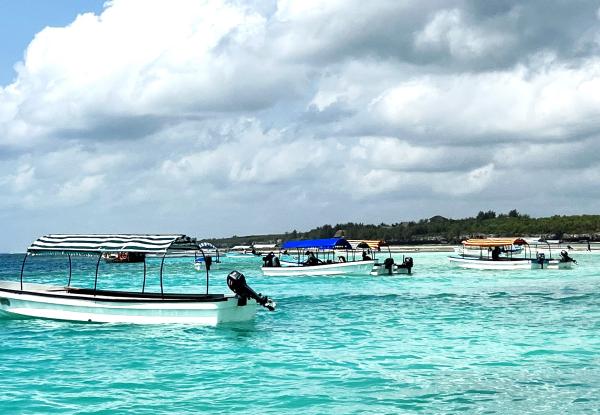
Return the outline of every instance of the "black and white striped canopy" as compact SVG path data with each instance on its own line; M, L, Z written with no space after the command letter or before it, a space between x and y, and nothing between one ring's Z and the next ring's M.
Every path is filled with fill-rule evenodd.
M204 250L217 250L218 248L210 242L203 241L198 244L199 248L200 248Z
M201 249L196 239L182 234L52 234L41 237L32 243L28 249L29 253L93 253L116 252L161 253L174 250L196 250Z

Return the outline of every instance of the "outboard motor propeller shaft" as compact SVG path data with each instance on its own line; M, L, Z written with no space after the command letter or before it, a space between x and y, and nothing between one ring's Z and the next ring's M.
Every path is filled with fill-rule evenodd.
M244 275L237 271L232 271L227 277L227 285L239 298L245 300L249 298L254 299L257 303L271 311L275 311L276 304L273 300L259 293L257 293L247 285Z
M536 258L538 263L541 267L542 269L544 268L545 258L545 254L540 252L540 253L537 254L537 258Z

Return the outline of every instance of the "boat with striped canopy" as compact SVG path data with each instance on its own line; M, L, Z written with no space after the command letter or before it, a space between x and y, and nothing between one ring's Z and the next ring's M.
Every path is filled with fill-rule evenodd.
M205 251L195 239L182 234L92 234L86 235L54 234L41 237L30 245L23 259L19 281L0 281L0 310L6 313L41 318L89 322L150 324L165 323L182 323L204 325L215 325L221 323L253 319L259 304L271 310L276 306L272 300L255 292L246 284L244 276L235 270L227 276L227 284L234 294L209 294L209 273L206 269L205 290L201 293L168 293L163 284L164 263L169 254L187 251L195 251L205 257ZM142 288L140 292L100 289L99 284L99 265L103 254L114 252L136 253L144 256ZM25 272L28 259L32 261L39 255L67 255L69 265L66 284L62 286L50 285L29 282ZM71 286L72 272L72 257L80 255L97 257L95 274L90 276L90 288L85 288ZM160 292L147 292L146 287L146 255L160 255ZM123 277L131 277L124 273Z
M457 255L448 257L451 263L464 268L496 270L550 269L570 269L575 261L567 255L561 255L560 259L554 259L551 255L547 258L545 253L532 250L532 248L524 238L479 238L469 239L462 242L462 248Z
M194 268L198 271L214 269L219 267L221 263L221 256L218 248L213 244L209 242L204 241L199 243L199 247L203 250L204 254L199 256L195 251L194 254Z

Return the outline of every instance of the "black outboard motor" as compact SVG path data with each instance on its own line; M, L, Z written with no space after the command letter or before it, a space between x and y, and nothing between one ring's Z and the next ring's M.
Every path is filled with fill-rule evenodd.
M209 270L210 270L212 263L212 256L208 255L210 256L205 256L205 261L206 269Z
M408 273L411 274L411 271L414 263L412 257L406 257L403 263L408 269Z
M389 275L392 275L393 271L394 259L391 257L387 258L386 258L384 262L384 267L388 272Z
M561 257L560 262L572 262L576 264L578 262L568 255L567 251L563 250L559 253Z
M275 302L266 296L262 296L259 292L258 294L247 285L244 275L237 271L232 271L227 278L227 286L239 297L238 305L245 305L248 298L254 299L257 303L271 311L274 311L276 306Z
M537 254L537 263L540 264L542 269L543 269L545 260L545 254L540 252L540 253Z
M398 268L403 268L408 270L408 273L410 276L413 265L413 261L412 257L405 257L402 264L398 266L400 267Z

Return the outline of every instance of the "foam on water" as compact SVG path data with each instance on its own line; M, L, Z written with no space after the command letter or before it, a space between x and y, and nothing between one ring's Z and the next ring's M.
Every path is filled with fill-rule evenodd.
M0 318L0 413L140 413L290 413L441 413L461 412L488 413L590 413L600 409L600 272L600 255L572 255L580 262L576 270L494 271L464 270L450 266L444 254L412 254L415 261L413 277L262 277L259 269L260 261L245 260L225 262L211 274L212 292L226 292L225 275L234 268L245 274L251 287L278 300L277 312L259 312L255 321L215 327L105 325L61 322L32 319ZM99 288L141 288L142 264L101 264ZM66 258L33 258L26 268L26 280L66 284ZM192 260L176 259L166 265L165 287L171 292L203 282L203 274L193 271ZM94 259L75 258L73 285L93 285ZM0 277L18 279L22 256L0 255ZM159 260L149 260L148 285L157 290ZM124 271L129 278L115 278Z

